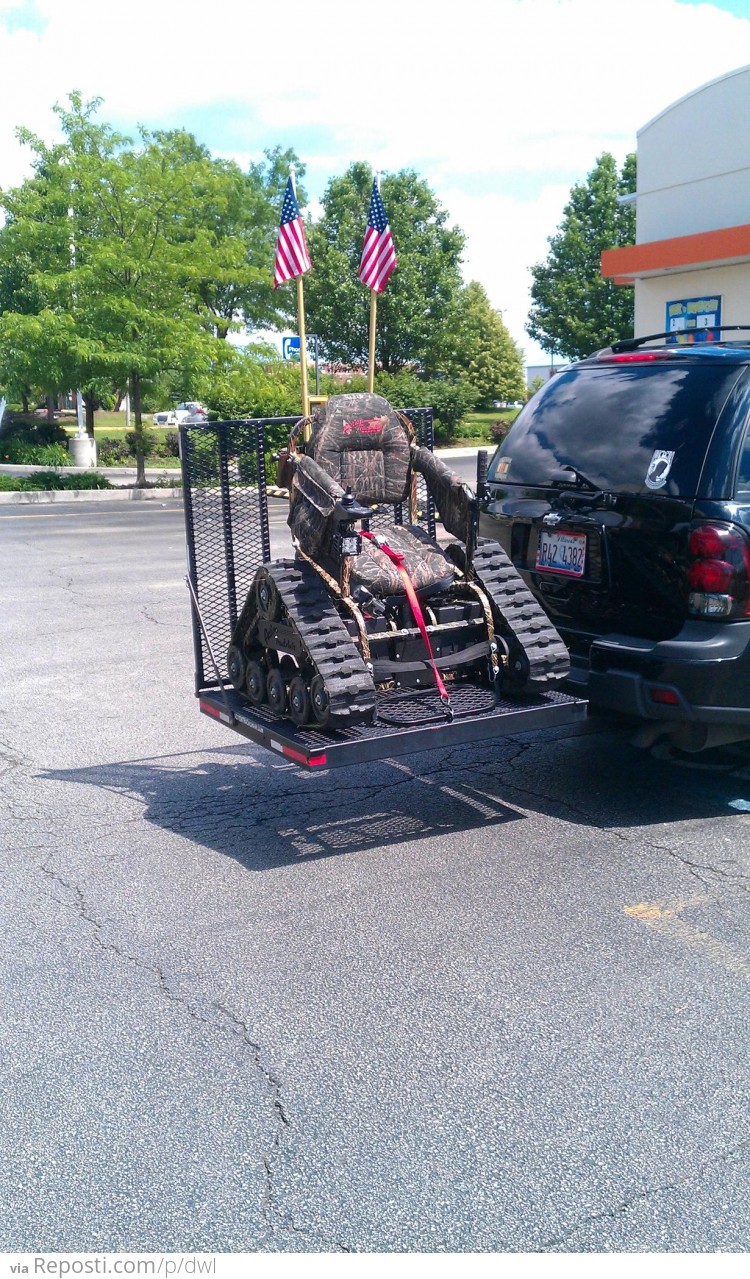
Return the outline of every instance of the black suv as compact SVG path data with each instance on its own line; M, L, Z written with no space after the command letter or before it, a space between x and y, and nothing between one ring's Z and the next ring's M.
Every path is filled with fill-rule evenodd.
M645 743L668 731L676 746L690 750L750 736L750 343L715 342L687 346L655 345L653 337L623 340L555 375L521 412L490 463L480 518L480 534L500 541L559 630L571 652L573 681L584 688L592 704L653 722L640 736Z

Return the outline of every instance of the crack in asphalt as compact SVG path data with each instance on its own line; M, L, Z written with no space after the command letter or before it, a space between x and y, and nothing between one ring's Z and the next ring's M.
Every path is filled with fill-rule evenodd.
M193 1020L241 1040L250 1053L253 1068L263 1083L274 1122L272 1140L260 1154L264 1176L263 1214L270 1228L285 1230L324 1247L343 1252L353 1251L340 1241L327 1241L299 1223L280 1201L276 1173L295 1128L284 1102L281 1081L264 1062L262 1046L253 1039L248 1023L219 1000L202 1007L175 988L174 981L159 965L129 951L104 935L107 922L96 919L81 888L47 864L39 867L44 876L61 887L70 898L66 901L53 894L53 899L91 927L95 945L155 978L162 997L177 1005ZM538 743L505 738L503 757L488 767L480 758L468 760L465 746L444 751L429 777L422 776L400 761L383 761L400 773L386 783L355 782L347 786L337 786L337 806L364 805L375 799L380 803L412 784L435 786L449 778L453 786L481 782L502 789L502 797L517 795L547 802L553 810L552 818L582 821L632 848L637 837L602 823L584 803L576 803L521 783L515 774L522 760ZM330 793L323 794L305 774L294 773L293 788L260 795L252 786L241 786L242 794L227 793L223 811L207 817L204 793L191 803L159 804L158 799L149 817L195 838L203 827L214 828L218 817L228 833L234 824L241 832L278 824L281 803L286 824L299 813L308 827L317 819L331 817ZM745 893L750 880L723 867L692 859L677 849L653 840L645 840L639 831L640 847L678 862L707 889L720 883ZM699 1179L717 1160L684 1182L665 1183L633 1195L620 1203L581 1219L570 1230L535 1249L543 1252L559 1248L586 1226L621 1216L638 1203ZM6 742L0 742L0 777L30 763ZM128 792L112 785L111 792L148 804L151 798L133 788ZM723 1154L719 1164L747 1148L748 1141ZM209 778L206 788L215 794ZM103 826L114 830L114 822Z
M750 1148L750 1139L746 1139L702 1163L695 1173L687 1177L649 1187L610 1207L584 1216L562 1235L547 1241L531 1250L538 1253L548 1252L562 1247L577 1234L588 1226L607 1221L616 1221L618 1217L622 1217L635 1205L645 1203L663 1193L682 1190L705 1178L712 1170L720 1168Z
M11 792L17 785L16 774L30 767L32 763L31 759L20 752L7 741L0 739L0 781L4 782L4 790L2 796L2 807L10 820L19 823L38 822L42 808L40 804L28 799L25 795L15 799Z
M154 625L173 629L177 628L183 631L185 628L183 622L165 622L155 617L150 610L148 605L140 605L139 611L143 618Z
M665 855L682 866L706 889L715 886L715 881L736 887L743 892L750 890L750 877L740 872L731 872L711 863L697 861L671 846L639 834L638 841L640 846L655 853ZM544 799L558 806L578 820L583 819L592 827L630 847L634 844L636 838L624 830L606 825L597 818L590 808L510 780L507 784L511 790L534 799ZM507 761L509 767L513 768L526 752L522 748ZM476 770L476 774L488 778L488 770ZM534 743L518 743L520 747L528 748ZM706 873L713 878L713 882L705 877Z
M28 759L14 748L11 744L3 739L0 739L0 778L1 778L30 763Z
M250 1050L252 1065L262 1080L270 1100L274 1123L274 1133L269 1149L261 1152L261 1160L264 1171L264 1195L263 1214L272 1229L275 1218L278 1225L311 1241L318 1241L327 1249L347 1253L352 1250L339 1241L328 1241L297 1223L279 1204L274 1184L275 1165L282 1155L285 1141L292 1130L292 1124L282 1098L281 1081L262 1061L262 1046L252 1038L248 1025L241 1017L219 1001L212 1001L207 1007L217 1016L210 1016L171 985L169 977L159 965L147 961L102 936L105 923L92 916L80 885L68 881L48 864L38 866L41 873L72 895L73 900L67 902L51 893L52 900L65 909L73 909L78 918L92 927L94 943L101 949L114 955L155 978L161 995L170 1002L180 1007L193 1021L237 1038Z

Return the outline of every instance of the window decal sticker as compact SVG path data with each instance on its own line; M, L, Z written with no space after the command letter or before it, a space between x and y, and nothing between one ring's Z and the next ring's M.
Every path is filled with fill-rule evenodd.
M655 450L652 456L645 479L645 483L648 488L653 490L663 488L666 484L675 454L675 451Z

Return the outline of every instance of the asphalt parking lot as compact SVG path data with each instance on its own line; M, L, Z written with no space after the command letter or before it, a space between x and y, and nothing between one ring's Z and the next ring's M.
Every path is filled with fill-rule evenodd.
M745 1251L750 1237L749 868L750 747L680 763L633 751L621 726L603 721L338 771L306 774L199 715L192 693L192 653L180 503L171 502L1 508L2 594L0 721L4 1031L0 1089L0 1250L12 1251ZM283 508L273 516L273 545L284 548Z

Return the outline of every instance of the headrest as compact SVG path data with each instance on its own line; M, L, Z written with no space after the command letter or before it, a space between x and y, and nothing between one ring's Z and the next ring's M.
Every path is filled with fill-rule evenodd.
M402 502L407 491L410 472L410 425L402 421L384 397L368 393L353 393L331 397L313 416L311 434L306 450L327 472L343 484L351 483L355 492L374 501L387 502ZM349 454L381 454L381 458L368 465L363 458L357 463Z
M318 449L343 451L364 449L389 450L406 435L408 441L408 431L386 399L378 395L369 393L353 393L331 397L326 404L319 407L312 418L312 432L309 450L317 459Z

